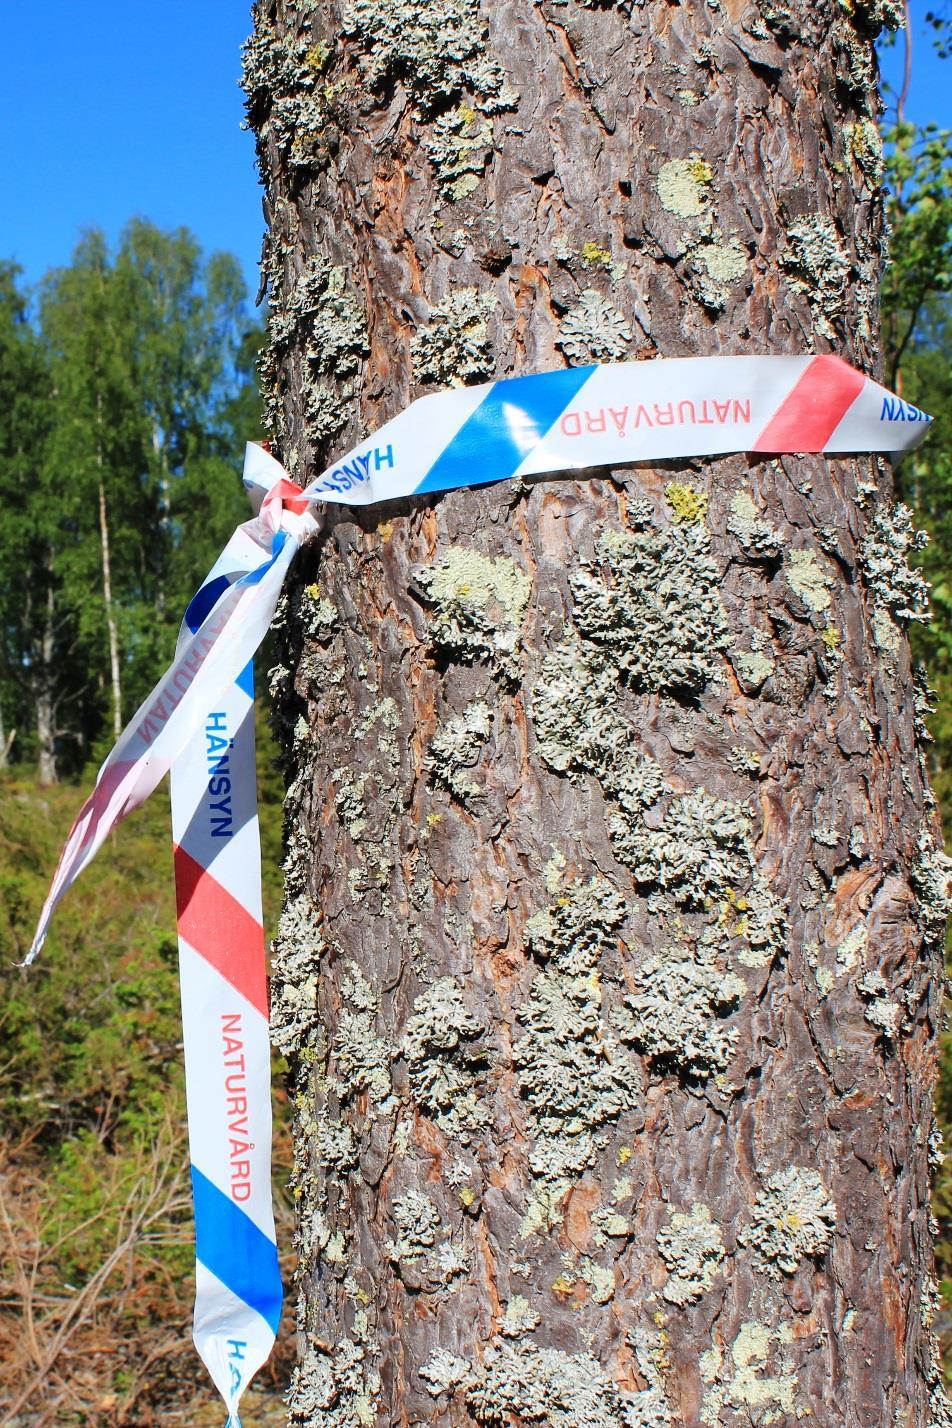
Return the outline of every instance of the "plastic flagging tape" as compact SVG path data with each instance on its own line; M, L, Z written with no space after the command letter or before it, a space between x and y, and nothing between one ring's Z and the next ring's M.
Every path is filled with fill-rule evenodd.
M919 444L931 418L832 356L687 358L569 368L440 393L418 400L301 491L263 447L248 445L243 479L257 515L236 530L187 610L173 663L126 727L107 759L67 838L27 961L38 955L57 904L115 826L150 794L170 769L190 1149L196 1228L195 1343L237 1426L238 1399L274 1342L282 1299L269 1185L271 1124L267 1002L254 763L252 658L269 627L293 554L320 526L309 507L326 502L361 505L521 477L727 452L791 453L902 452Z

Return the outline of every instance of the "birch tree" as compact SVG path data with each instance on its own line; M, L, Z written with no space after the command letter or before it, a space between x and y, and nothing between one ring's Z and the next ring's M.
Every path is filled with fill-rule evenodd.
M948 872L921 755L928 695L911 670L905 627L925 616L926 590L906 559L918 541L882 460L735 456L461 491L363 511L329 507L325 535L302 556L284 606L273 686L286 763L286 901L274 952L273 1019L296 1106L300 1364L290 1396L290 1422L332 1428L381 1422L621 1427L814 1421L825 1426L948 1423L930 1323L937 1304L928 1205L935 1043ZM264 392L279 456L302 484L418 395L446 386L582 362L727 353L836 352L873 375L880 371L877 291L884 258L874 37L899 15L890 0L614 4L583 0L260 0L246 55L246 85L266 196L270 322Z

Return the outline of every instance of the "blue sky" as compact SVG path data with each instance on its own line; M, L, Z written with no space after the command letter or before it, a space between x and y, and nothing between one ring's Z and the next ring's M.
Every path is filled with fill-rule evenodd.
M207 250L223 248L237 255L253 293L263 224L251 134L241 131L240 47L251 26L247 0L120 0L0 0L4 55L4 120L9 132L4 147L4 200L0 208L0 257L15 257L33 283L50 267L66 263L83 227L99 224L113 241L130 216L142 215L162 226L189 226ZM909 117L952 127L952 61L937 61L922 20L932 0L913 0L915 73ZM902 43L886 56L887 70L899 80Z

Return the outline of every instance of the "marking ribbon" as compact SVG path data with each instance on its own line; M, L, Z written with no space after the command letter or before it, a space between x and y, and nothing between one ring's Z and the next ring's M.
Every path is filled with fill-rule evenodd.
M252 658L268 629L293 555L320 527L309 507L322 502L363 505L503 480L646 461L728 453L901 452L920 444L932 419L833 356L670 358L563 369L443 392L416 401L301 491L263 447L248 445L243 479L257 515L236 530L187 610L172 665L120 735L70 831L26 962L39 953L58 902L116 825L171 771L173 837L196 1248L194 1340L236 1427L239 1396L272 1349L282 1300L270 1190L271 1119L266 977L255 787Z

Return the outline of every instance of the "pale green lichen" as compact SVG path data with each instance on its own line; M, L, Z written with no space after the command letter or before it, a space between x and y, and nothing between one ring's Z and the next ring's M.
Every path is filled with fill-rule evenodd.
M836 975L841 977L850 974L862 959L868 946L869 936L867 927L862 923L858 923L841 940L836 950Z
M685 220L705 217L709 211L710 191L714 176L713 169L705 160L695 156L690 158L670 160L663 165L657 177L657 191L663 207L669 212Z
M491 120L468 104L462 103L439 117L424 134L424 144L435 170L440 187L451 199L458 201L473 193L478 186L492 152L493 130Z
M495 360L488 319L496 304L495 296L470 287L452 289L431 310L428 323L415 334L411 341L411 354L415 379L419 382L450 386L470 385L492 375Z
M543 1424L550 1428L629 1428L638 1421L631 1416L632 1396L618 1388L604 1367L589 1353L568 1354L559 1349L524 1343L497 1342L487 1347L482 1363L472 1366L469 1380L462 1387L467 1407L477 1424L494 1425L513 1421Z
M285 359L292 350L303 352L305 363L302 383L309 436L316 442L325 442L337 435L346 420L347 403L357 390L353 382L369 349L365 310L348 286L347 271L317 254L309 256L289 291L272 290L268 321L268 343L261 362L262 383L269 411L269 425L280 431L282 419L279 379ZM333 393L325 380L333 377L335 385Z
M444 552L431 566L416 568L415 581L431 607L430 636L435 646L452 654L463 663L486 662L501 676L512 679L518 675L521 630L531 590L530 578L508 557L490 558L468 547L456 546Z
M845 126L844 137L847 149L867 179L871 187L878 188L882 183L885 171L883 141L880 126L871 118L865 117L856 122Z
M357 1331L363 1321L355 1315L355 1340L341 1339L331 1351L309 1337L300 1362L293 1372L287 1400L289 1425L312 1428L319 1423L324 1428L370 1428L377 1421L382 1385L376 1362L379 1351L377 1343L369 1336L356 1341Z
M373 1117L388 1103L391 1095L390 1064L394 1049L387 1038L379 1035L376 1029L378 1002L377 995L357 964L353 961L348 964L341 986L342 1004L333 1045L333 1072L331 1084L343 1101L348 1101L365 1092L368 1098L368 1116Z
M815 553L809 549L793 549L787 553L784 563L784 572L788 585L810 610L820 612L827 610L831 605L830 582L829 578L820 566Z
M471 1367L468 1361L438 1346L431 1354L428 1359L420 1368L419 1375L427 1386L428 1391L434 1398L454 1393L458 1388L469 1380Z
M595 1131L641 1104L644 1083L639 1063L622 1048L601 1015L601 992L597 973L580 978L549 971L534 978L528 1003L517 1010L517 1020L524 1033L514 1042L513 1056L520 1093L528 1105L532 1145L529 1165L535 1177L564 1188L595 1159Z
M585 363L590 361L609 362L621 359L625 354L632 340L632 330L628 321L610 300L593 288L587 288L581 292L576 303L563 318L555 341L572 363Z
M940 946L944 943L946 926L952 907L952 859L938 847L930 830L926 829L919 836L916 859L911 869L911 882L917 895L916 914L927 942Z
M369 86L380 89L397 80L405 84L415 105L425 117L468 93L474 96L477 106L489 113L512 105L515 97L504 81L502 70L488 55L488 26L477 0L346 0L341 18L344 34L356 38L362 45L360 63Z
M533 1331L538 1327L542 1316L533 1309L526 1298L521 1295L514 1295L507 1303L500 1327L501 1334L506 1337L516 1338Z
M658 1231L657 1242L660 1254L668 1271L668 1277L662 1290L665 1299L679 1307L696 1302L712 1287L726 1253L720 1226L712 1220L710 1208L697 1202L690 1212L673 1212L667 1225Z
M833 323L844 314L851 264L834 220L826 215L814 214L793 223L786 232L790 250L781 258L781 264L790 276L791 285L805 294L810 304L818 332L832 341L836 335Z
M272 960L270 1033L272 1042L281 1054L290 1056L311 1044L319 1034L320 1022L318 1011L318 967L325 948L319 911L307 892L289 893L280 916L277 936L272 947Z
M774 1279L795 1273L804 1258L820 1259L829 1250L836 1224L836 1208L819 1173L812 1169L797 1166L771 1174L751 1211L751 1223L738 1231L738 1242L753 1251L755 1269Z
M488 1025L467 1006L461 985L451 977L443 977L417 999L408 1022L401 1049L407 1064L411 1089L418 1103L447 1134L467 1144L474 1132L489 1123L490 1111L486 1098L491 1057L487 1042Z
M719 964L714 949L702 941L695 947L670 947L646 959L632 972L635 988L612 1013L612 1024L623 1041L634 1046L659 1072L672 1071L688 1080L701 1082L726 1069L736 1046L739 1031L726 1020L746 994L746 984Z
M901 503L881 505L874 513L859 551L859 563L873 603L873 630L880 649L893 652L898 648L900 632L913 622L925 623L931 618L929 607L929 586L919 570L909 565L909 553L922 551L928 541L927 533L914 528L912 511Z
M550 969L533 980L528 1004L516 1010L517 1021L524 1033L512 1047L520 1092L528 1106L532 1146L529 1157L532 1174L541 1183L531 1195L522 1229L524 1237L553 1223L558 1203L576 1177L595 1159L597 1131L640 1104L644 1084L639 1064L622 1049L601 1015L600 960L617 949L618 933L627 911L623 900L607 880L598 876L585 883L577 879L568 884L563 895L526 924L527 949Z
M864 1011L865 1020L871 1025L890 1043L895 1043L898 1038L902 1022L902 1009L899 1004L887 996L888 985L882 974L876 970L868 970L857 982L857 991L866 1004Z
M575 879L566 886L564 893L547 908L533 915L526 923L526 943L531 953L542 962L551 961L556 969L579 977L596 968L602 956L617 947L619 929L624 921L627 909L623 899L604 877L593 877L587 884Z
M726 1409L734 1420L742 1412L747 1422L765 1426L784 1421L798 1413L796 1399L797 1376L788 1363L786 1350L793 1337L788 1325L777 1330L753 1321L743 1323L731 1347L729 1361L718 1345L701 1355L701 1377L706 1385L699 1419L710 1428L717 1428ZM778 1358L777 1373L766 1373L769 1360L776 1353Z
M757 560L774 561L782 555L783 544L780 532L765 519L758 509L750 492L745 489L739 489L733 495L730 502L727 528L737 539L746 553Z
M737 243L710 242L700 245L695 252L695 261L702 266L709 279L719 287L728 285L746 274L748 263L747 252Z
M775 661L758 651L732 651L731 660L743 684L753 691L759 690L775 669Z
M569 578L575 602L574 619L580 634L637 690L697 691L720 673L719 651L727 648L730 638L726 615L719 596L720 572L711 552L711 535L703 524L678 525L661 530L649 526L646 512L636 510L632 516L636 530L607 530L597 538L593 560L585 561Z
M615 1290L615 1277L614 1270L611 1266L602 1265L587 1257L580 1266L580 1279L589 1286L593 1303L603 1305L609 1303L614 1298Z
M390 1214L398 1232L397 1239L388 1243L388 1252L392 1260L406 1264L427 1259L436 1242L441 1226L441 1217L434 1203L421 1191L411 1189L393 1201Z
M619 675L609 666L591 665L577 645L568 643L556 648L545 660L533 696L533 716L540 754L549 766L561 772L594 774L612 803L608 817L609 832L618 857L630 867L641 884L662 889L681 908L698 911L727 896L728 889L742 890L747 906L724 936L744 939L737 955L744 966L765 967L782 948L782 911L755 865L751 819L742 808L713 798L703 790L679 796L667 784L657 763L633 750L630 729L618 712L615 695Z
M259 10L253 32L242 49L242 83L246 92L249 117L261 140L271 142L291 171L324 167L329 158L328 133L341 118L338 87L327 82L322 73L330 54L324 53L324 63L316 64L317 51L325 47L310 44L306 37L287 33L279 34L264 12Z
M332 781L335 786L335 807L339 820L353 840L359 839L366 825L366 810L364 802L364 790L369 779L369 774L355 775L352 770L342 767L332 770Z
M426 767L433 783L448 790L462 805L467 806L480 797L482 792L480 784L467 772L475 766L492 731L492 716L488 705L482 700L471 702L463 712L448 719L433 736L426 760Z

